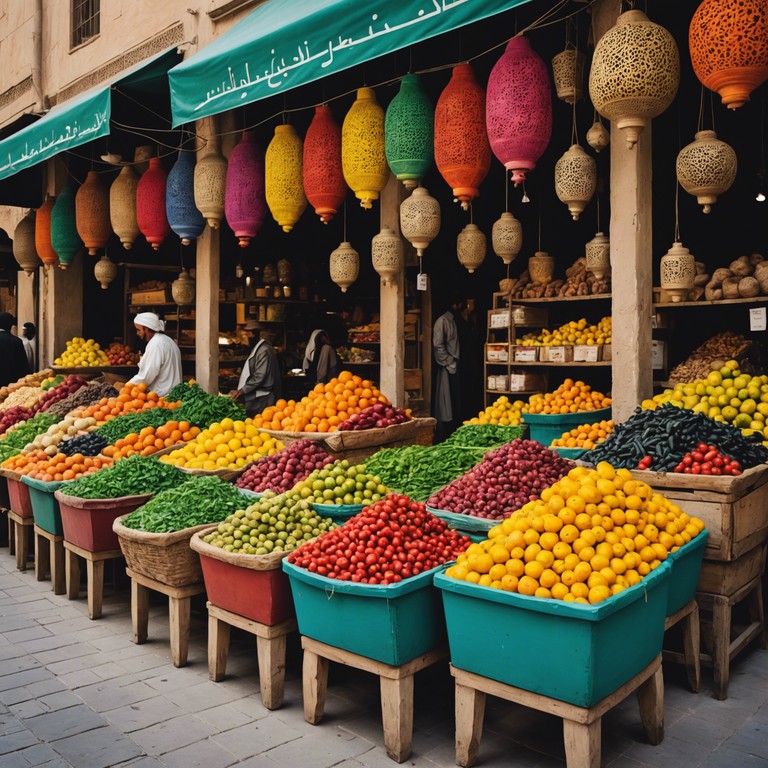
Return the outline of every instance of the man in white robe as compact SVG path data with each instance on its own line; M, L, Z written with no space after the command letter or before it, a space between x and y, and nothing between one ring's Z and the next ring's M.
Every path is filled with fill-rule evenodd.
M149 391L153 391L162 396L166 395L171 388L182 381L181 353L175 342L164 333L165 324L155 313L143 312L136 316L134 322L137 335L148 344L139 362L139 372L128 382L134 384L145 383Z

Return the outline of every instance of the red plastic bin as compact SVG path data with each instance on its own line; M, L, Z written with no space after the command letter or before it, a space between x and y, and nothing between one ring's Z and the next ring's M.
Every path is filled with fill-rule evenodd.
M32 518L33 514L31 500L28 486L21 481L19 476L15 478L5 475L7 481L10 506L11 511L22 518Z

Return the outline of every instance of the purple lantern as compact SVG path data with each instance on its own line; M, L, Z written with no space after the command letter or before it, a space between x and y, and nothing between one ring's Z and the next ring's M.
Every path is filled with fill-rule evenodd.
M230 154L226 177L225 196L225 215L227 222L237 238L241 247L246 247L259 230L266 216L264 155L252 132L244 131L241 140Z
M525 37L514 37L508 44L504 53L492 69L488 80L486 106L486 120L488 136L492 150L504 166L512 172L512 180L516 185L525 180L526 172L532 170L547 147L551 137L552 119L552 101L548 70L544 62L533 50Z

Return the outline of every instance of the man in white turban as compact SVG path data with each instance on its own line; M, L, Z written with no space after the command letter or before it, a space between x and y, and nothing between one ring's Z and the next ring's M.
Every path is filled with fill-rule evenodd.
M134 323L138 337L146 342L146 348L139 362L139 372L128 382L134 384L145 383L148 389L164 397L171 388L182 381L181 353L175 342L164 333L165 324L155 313L143 312L136 315Z

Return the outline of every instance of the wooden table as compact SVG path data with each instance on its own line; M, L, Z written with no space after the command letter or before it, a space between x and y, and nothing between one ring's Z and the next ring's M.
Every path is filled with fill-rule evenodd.
M37 581L42 581L46 579L50 570L53 592L58 595L66 593L66 587L63 536L53 534L34 524L35 548L35 573Z
M384 743L388 756L400 764L412 754L414 674L447 656L447 650L443 648L433 650L399 666L393 666L302 636L301 641L304 650L303 667L303 696L305 721L317 725L323 717L326 696L329 661L341 663L379 676L381 696Z
M11 510L8 511L9 538L10 542L9 546L11 555L15 552L17 569L21 571L26 571L29 554L29 530L34 526L34 519L31 517L22 517Z
M86 581L88 613L90 620L101 618L103 603L104 561L122 557L122 553L120 549L107 550L96 552L83 549L66 540L64 541L65 557L65 569L66 591L68 599L73 600L79 598L80 586L80 557L86 561L87 575Z
M692 692L698 693L700 689L701 673L700 642L700 629L699 610L697 602L694 598L673 615L665 619L665 632L682 621L683 653L664 651L663 655L665 660L668 659L685 665L690 688Z
M262 703L269 710L277 709L282 705L284 698L286 643L286 636L297 628L296 620L292 618L277 625L267 625L236 614L214 605L208 600L207 605L209 617L208 644L208 654L209 676L212 681L219 682L225 677L230 638L230 630L232 626L239 628L256 636L259 675Z
M131 612L133 632L133 643L140 644L146 642L148 638L149 589L159 592L169 597L169 620L171 653L174 666L181 667L187 663L189 640L189 628L192 596L205 593L205 586L203 582L177 587L167 585L126 568L126 572L131 580Z
M590 707L582 707L518 688L451 666L451 673L455 679L456 763L465 768L473 765L478 757L482 733L486 695L489 694L563 719L566 760L567 768L599 768L601 763L601 717L635 691L638 695L641 720L649 742L655 746L663 740L663 678L660 654L643 670L613 693Z

